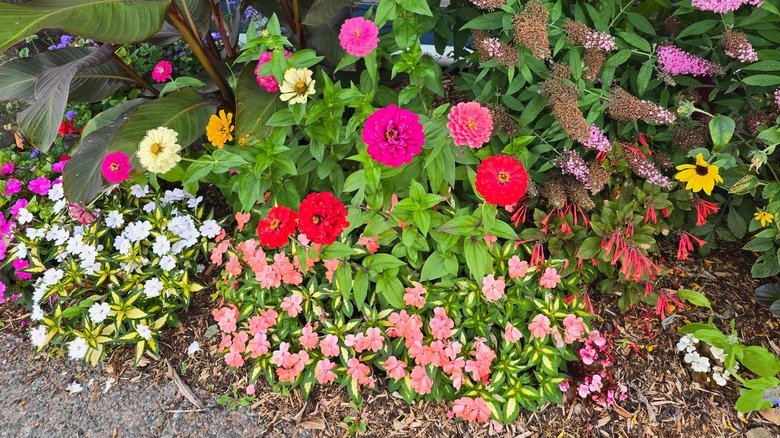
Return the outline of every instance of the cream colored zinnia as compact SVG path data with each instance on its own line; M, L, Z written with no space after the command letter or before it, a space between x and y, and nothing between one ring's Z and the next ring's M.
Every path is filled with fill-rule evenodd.
M137 153L140 162L147 170L157 173L165 173L172 169L181 159L178 153L182 147L177 142L178 136L177 132L166 127L159 127L147 131L146 135L141 141Z
M313 72L307 69L290 68L284 74L283 83L280 88L281 93L280 97L282 101L289 101L289 104L306 103L308 99L308 95L314 94L315 90L314 86L316 81L312 78Z

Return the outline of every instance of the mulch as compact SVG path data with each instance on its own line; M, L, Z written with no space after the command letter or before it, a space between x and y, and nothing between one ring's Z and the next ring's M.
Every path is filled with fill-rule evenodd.
M703 258L693 259L677 264L663 285L672 289L683 287L697 289L711 301L714 310L687 307L677 310L663 322L654 314L652 306L639 306L624 314L618 308L616 295L590 292L590 297L599 319L594 324L603 332L612 333L616 359L615 378L629 387L629 398L610 410L576 400L563 405L547 405L538 412L523 412L516 421L497 431L494 425L476 425L447 419L448 404L422 401L412 406L383 390L365 393L362 418L367 428L366 436L453 436L561 437L600 436L635 437L718 436L780 436L780 428L758 413L740 414L733 407L738 395L738 386L732 381L725 387L699 387L675 347L680 336L677 329L688 322L706 321L710 317L725 332L733 319L743 343L763 346L780 356L779 319L753 301L753 290L758 284L750 275L751 258L734 247L724 247ZM209 326L213 325L211 295L206 292L195 295L188 313L181 316L181 324L161 337L161 358L167 358L185 383L197 390L204 400L212 400L224 394L243 396L249 370L229 371L223 360L214 358L220 336L205 337ZM317 387L307 401L296 390L285 396L258 381L255 397L248 408L258 415L258 436L347 436L349 430L343 418L358 416L345 390L333 385ZM132 349L118 348L109 356L108 367L115 373L132 372ZM23 333L18 319L25 313L7 306L0 306L0 321L17 320L0 327L0 331ZM156 380L168 382L171 378L162 362L151 359L144 367ZM187 356L187 347L196 339L204 351Z

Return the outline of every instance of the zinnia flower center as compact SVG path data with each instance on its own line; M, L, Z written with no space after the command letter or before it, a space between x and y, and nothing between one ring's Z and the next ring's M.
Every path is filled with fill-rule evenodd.
M163 66L159 66L161 67L158 67L157 72L160 74L164 74L165 72L165 68Z
M508 183L510 180L510 175L509 173L504 171L500 171L497 175L497 180L501 185Z
M354 36L356 37L360 37L361 35L361 31L358 29L357 28L354 32Z
M388 130L387 129L385 136L388 141L397 139L398 135L398 131L396 128L392 128Z
M279 219L275 219L271 222L270 226L270 230L275 230L279 228L281 224L281 222Z
M696 165L696 166L695 170L697 175L704 176L708 175L708 166Z
M306 91L307 87L304 81L302 80L298 80L295 85L295 90L297 94L301 95Z
M321 221L322 220L320 216L318 215L314 215L312 218L312 223L316 225L318 225Z
M475 130L477 128L477 124L476 123L473 119L469 119L467 123L467 127L471 130Z
M151 146L151 153L155 155L159 154L162 150L162 146L158 143L153 143Z
M111 171L115 172L118 171L119 171L120 167L118 163L114 162L112 162L109 167Z

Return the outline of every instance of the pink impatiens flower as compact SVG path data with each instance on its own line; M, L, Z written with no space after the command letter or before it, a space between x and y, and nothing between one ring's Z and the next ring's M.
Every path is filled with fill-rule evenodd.
M564 328L564 340L568 345L579 339L587 330L584 321L581 317L577 317L573 314L568 314L565 318L563 322Z
M531 332L531 335L537 338L542 338L551 333L550 321L548 317L539 313L532 321L528 326L529 331Z
M171 74L173 70L170 62L163 60L156 64L152 71L152 77L156 82L160 83L165 82L171 78Z
M494 278L493 274L488 274L483 280L482 292L485 296L487 300L492 301L499 300L503 296L506 284L503 276L501 276L496 279Z
M365 123L365 127L362 133L362 140L368 145L367 152L374 160L392 167L397 167L412 161L414 155L421 153L425 138L422 125L417 115L410 111L400 108L395 105L391 105L385 108L379 109L369 116Z
M395 356L390 356L385 362L384 367L386 371L391 378L398 379L403 379L406 375L406 363L398 360Z
M358 241L358 245L363 245L370 254L375 254L380 247L378 243L378 236L369 237L365 237L361 236Z
M413 390L420 395L429 394L432 388L433 382L426 372L424 366L415 366L411 373L411 381L410 383Z
M354 380L362 384L366 379L370 372L370 368L366 365L362 363L356 358L352 358L348 360L347 365L348 366L347 375Z
M325 356L332 357L338 356L340 351L338 343L338 338L334 335L328 333L320 342L320 350Z
M16 165L12 162L6 162L8 163L4 163L0 169L0 175L12 174Z
M509 277L513 279L524 277L527 273L529 266L528 262L519 260L520 259L516 254L509 259L508 263L509 273Z
M302 302L302 297L299 293L294 293L289 297L285 297L282 302L280 306L283 311L287 312L290 317L296 317L302 310L301 304Z
M446 315L446 310L442 307L438 307L434 309L434 317L429 322L429 326L435 339L440 340L448 338L451 336L451 332L454 327L454 321Z
M511 324L512 323L508 321L505 329L504 336L505 340L510 343L514 343L522 338L522 333L515 327Z
M317 380L320 384L323 384L335 381L337 375L333 372L331 370L336 367L336 363L332 363L329 359L324 359L317 362L315 376Z
M462 418L468 422L486 422L490 417L490 410L484 399L480 397L478 398L463 397L453 402L452 416Z
M130 178L130 174L129 173L132 168L129 157L121 151L117 151L107 154L102 162L101 169L104 178L111 183L119 183Z
M29 182L28 187L29 190L41 196L46 195L51 187L51 181L46 178L42 176L33 180Z
M365 56L374 50L377 46L379 41L378 34L379 30L375 23L362 17L356 17L345 20L341 27L339 35L339 40L342 47L349 54L360 57Z
M318 336L316 332L314 332L312 326L308 323L302 330L302 335L299 339L300 344L307 349L312 349L316 348L318 341Z
M449 122L447 126L453 139L455 145L467 145L472 148L481 148L483 144L489 141L493 127L492 117L489 110L476 102L461 102L452 108L448 116Z
M543 274L540 279L540 286L552 289L556 287L558 283L560 283L561 279L560 275L557 274L557 270L554 268L546 268Z
M404 300L407 305L416 307L420 308L427 302L423 296L427 292L425 288L419 283L415 283L413 288L405 288L405 293L403 297Z

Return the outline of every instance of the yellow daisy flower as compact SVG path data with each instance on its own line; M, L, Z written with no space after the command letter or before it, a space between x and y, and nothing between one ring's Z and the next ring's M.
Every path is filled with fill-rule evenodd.
M285 71L282 85L280 87L281 96L280 97L282 101L289 101L289 104L302 103L306 103L308 99L308 95L314 94L315 90L314 85L316 81L312 78L313 72L308 69L291 68Z
M698 192L702 190L710 196L716 182L720 184L723 180L719 174L719 167L708 163L703 158L701 153L697 155L695 164L685 164L675 167L680 171L674 176L678 181L687 183L685 188L694 192Z
M775 217L776 216L772 214L765 211L759 211L755 213L754 214L754 219L759 222L760 222L761 226L764 227L768 224L772 223Z
M140 162L147 170L157 173L165 173L172 169L181 159L178 153L182 147L177 143L179 134L175 131L166 127L159 127L147 131L146 135L141 141L137 153Z
M219 110L219 116L212 115L206 129L207 138L213 145L221 149L227 141L232 141L233 139L232 131L235 129L232 123L233 114L229 112L227 113L223 110Z

